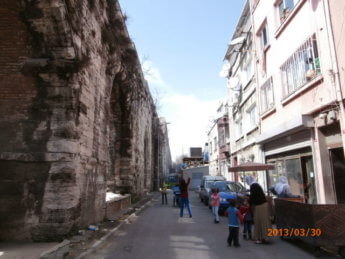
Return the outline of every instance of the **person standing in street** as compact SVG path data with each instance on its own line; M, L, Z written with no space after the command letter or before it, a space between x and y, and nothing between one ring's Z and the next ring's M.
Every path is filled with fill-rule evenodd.
M176 203L177 206L179 206L180 198L180 193L181 195L180 188L180 187L177 183L172 189L174 194L173 199L173 204L174 208Z
M271 228L271 225L269 217L269 209L267 201L264 193L262 188L255 180L253 176L246 176L245 179L250 188L249 204L253 207L254 221L254 235L255 243L260 244L268 242L268 229Z
M228 245L231 246L233 241L235 247L240 247L239 240L239 234L240 222L242 225L243 219L243 218L239 210L235 207L236 205L236 201L234 200L229 200L229 205L230 205L226 212L227 212L228 217L228 221L229 233L227 241Z
M219 214L218 214L220 202L220 198L217 187L212 189L211 200L212 211L213 213L215 218L214 221L215 223L219 223Z
M184 180L183 175L183 170L179 179L180 191L181 191L180 198L180 217L184 217L183 216L184 207L186 206L188 210L189 216L191 219L192 217L188 195L188 186L190 182L190 178L188 178L187 182Z
M164 181L162 187L160 190L161 190L162 198L162 204L167 204L167 186Z
M244 222L243 233L243 237L245 240L247 239L251 240L252 238L252 233L251 228L252 230L253 219L251 209L249 206L249 204L248 199L245 199L243 203L240 207L239 209L242 216L243 216Z

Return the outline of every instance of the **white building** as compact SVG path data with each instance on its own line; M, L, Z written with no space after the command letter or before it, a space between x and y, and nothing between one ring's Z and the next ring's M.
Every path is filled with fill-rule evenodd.
M256 87L254 44L253 39L252 24L249 1L247 1L242 12L235 31L230 42L224 59L225 59L228 70L226 75L228 79L227 85L228 89L228 103L229 125L231 167L248 161L255 162L263 162L262 152L256 142L256 138L259 134L258 97ZM262 186L266 188L266 179L265 172L247 172L246 175L250 174L254 175ZM243 183L245 174L243 173L231 173L231 179Z

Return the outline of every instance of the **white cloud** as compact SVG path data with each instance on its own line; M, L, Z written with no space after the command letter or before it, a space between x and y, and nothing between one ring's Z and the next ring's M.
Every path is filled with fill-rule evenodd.
M219 100L214 100L202 101L194 95L186 95L174 93L168 96L162 100L162 114L170 124L169 127L169 135L172 157L174 159L183 152L189 154L189 147L203 147L206 140L206 133L209 128L209 122L216 112L217 107L219 104Z
M152 61L142 59L142 67L144 72L145 78L148 81L149 85L153 85L160 88L168 88L168 86L164 80L162 78L159 69L155 66L154 65Z
M161 108L160 115L166 118L166 121L170 123L168 126L169 132L170 146L173 160L183 152L189 154L189 147L203 147L206 140L206 133L209 129L209 121L215 116L220 100L202 100L195 95L188 95L177 92L169 85L163 79L158 68L150 61L145 61L143 65L143 69L150 72L145 74L145 76L150 85L151 93L154 95L158 95Z

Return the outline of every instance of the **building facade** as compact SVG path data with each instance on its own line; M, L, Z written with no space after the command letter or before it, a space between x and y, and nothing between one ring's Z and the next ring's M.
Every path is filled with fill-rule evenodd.
M280 175L287 176L292 192L305 198L305 202L312 203L333 203L344 202L344 192L338 183L344 180L339 171L339 159L344 161L344 123L343 100L339 76L339 66L344 65L344 56L339 49L335 51L335 38L339 40L343 37L341 30L341 23L343 19L337 10L342 3L335 1L330 5L331 1L289 0L267 1L254 0L250 1L251 7L256 70L259 107L260 134L255 141L260 144L264 154L264 162L276 165L275 169L268 173L268 186L276 183ZM333 21L330 16L330 6L334 12ZM332 32L332 26L335 32L334 38ZM336 58L338 53L338 64Z
M218 137L218 132L217 121L215 120L212 125L207 135L208 142L207 149L208 147L209 163L209 175L219 175L219 156Z
M250 10L250 4L247 0L245 4L235 31L230 42L224 59L227 63L228 71L226 75L228 88L228 105L229 127L230 145L229 149L230 153L230 165L233 166L249 161L254 162L262 162L262 152L256 142L256 138L259 134L259 116L257 84L255 72L255 48L253 38L253 29ZM265 172L254 172L238 173L231 172L230 175L231 180L238 181L244 184L244 176L250 174L254 176L262 186L266 186L266 181Z

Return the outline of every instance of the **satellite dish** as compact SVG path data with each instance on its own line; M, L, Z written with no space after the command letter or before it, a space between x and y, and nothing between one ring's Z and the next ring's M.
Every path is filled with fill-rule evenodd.
M246 38L247 37L241 36L232 40L231 41L229 44L230 45L234 45L243 43Z
M224 77L224 78L228 76L230 67L230 65L228 61L224 61L226 62L224 63L222 69L219 74L220 77Z

